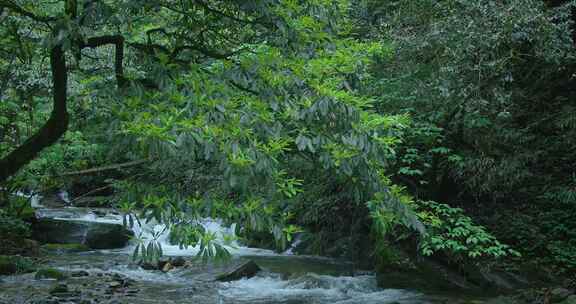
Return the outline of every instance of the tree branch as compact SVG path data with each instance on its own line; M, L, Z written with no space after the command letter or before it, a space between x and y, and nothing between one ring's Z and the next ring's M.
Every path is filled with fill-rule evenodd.
M205 1L201 0L196 0L193 2L195 2L199 5L207 12L209 12L222 17L227 18L240 23L249 24L251 24L270 25L270 24L262 22L256 19L257 20L252 20L242 19L223 12L219 10L210 7Z
M52 48L50 58L53 86L53 109L49 119L34 135L13 151L0 160L0 183L4 182L10 177L19 171L24 166L34 159L43 149L52 145L67 131L69 118L67 111L67 72L65 55L61 45L57 45Z
M138 166L147 163L151 161L150 159L140 159L142 160L138 160L119 164L117 164L106 166L95 168L84 170L69 172L68 172L58 175L58 177L62 177L80 175L84 175L97 173L124 168Z
M86 42L80 42L80 48L95 48L106 45L111 44L115 44L115 73L117 84L119 88L125 87L127 83L123 70L124 46L124 40L123 36L119 35L107 35L103 36L95 37L88 38Z
M176 33L170 33L163 28L154 28L146 32L148 41L147 44L137 43L131 43L130 45L140 50L145 51L150 54L154 51L160 51L170 56L170 58L174 60L181 53L186 50L191 50L196 51L207 57L215 59L227 59L236 54L244 50L230 51L222 53L208 48L202 44L193 42L190 38ZM168 47L163 45L152 43L151 34L161 32L164 36L169 37L175 36L190 43L188 44L175 47L171 52Z

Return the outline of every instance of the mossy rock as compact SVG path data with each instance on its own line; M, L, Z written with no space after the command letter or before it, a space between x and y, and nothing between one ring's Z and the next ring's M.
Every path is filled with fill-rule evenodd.
M91 250L87 245L74 243L72 244L46 244L41 247L42 250L47 252L54 253L68 253L83 252Z
M45 268L37 271L35 275L35 279L39 280L46 279L53 279L61 281L62 280L66 279L68 276L63 272L59 270L52 268Z
M31 259L19 256L4 256L0 255L0 275L8 275L33 272L35 269L35 264Z
M120 224L104 223L93 222L74 220L67 220L47 218L42 218L35 222L32 226L34 238L42 243L78 244L79 243L84 244L92 249L113 249L125 247L128 243L129 239L133 236L133 232L129 230Z

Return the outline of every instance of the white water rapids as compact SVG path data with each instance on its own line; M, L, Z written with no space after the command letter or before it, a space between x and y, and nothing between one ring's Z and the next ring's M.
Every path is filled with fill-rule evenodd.
M132 229L135 236L140 237L147 242L153 239L154 234L161 233L156 240L162 245L163 253L167 256L195 256L198 252L199 246L194 247L182 248L178 245L171 244L169 241L170 230L163 224L159 224L154 221L148 222L141 221L140 224L135 221ZM77 208L69 207L61 209L38 209L37 214L41 217L46 217L63 220L70 220L92 222L102 223L123 224L123 216L116 213L108 213L101 215L88 211L84 208ZM215 233L217 240L223 244L225 235L234 235L233 229L222 226L220 221L207 218L200 221L202 225L208 232ZM233 255L241 256L252 255L275 255L273 251L256 248L242 247L235 241L229 246L223 246ZM130 245L120 250L127 253L132 253L136 245L133 241ZM109 250L115 252L119 250Z
M292 273L291 275L281 274L261 266L265 270L254 277L226 283L220 283L217 296L218 304L249 304L367 304L386 303L409 304L433 303L423 298L421 294L412 291L395 289L384 289L377 287L375 276L371 275L349 276L330 275L314 273ZM68 207L55 209L37 208L37 216L56 219L121 224L123 220L122 215L106 210L93 211L89 209ZM290 250L284 254L277 254L269 250L245 247L235 243L229 249L233 256L246 256L258 262L258 257L271 260L275 263L283 263L285 269L295 268L294 263L309 263L304 268L306 272L329 259L295 257ZM167 273L152 272L124 265L118 265L106 270L124 274L137 280L176 283L187 285L192 284L190 276L179 270ZM195 256L199 248L181 248L177 245L170 244L168 240L169 231L162 225L155 223L143 223L141 227L135 222L134 232L136 236L142 233L143 238L151 239L154 231L165 231L157 240L162 244L164 254L168 256ZM234 232L229 228L223 227L218 220L204 219L201 224L209 231L215 233L219 238ZM98 254L130 255L133 251L136 244L132 243L128 247L116 250L100 250ZM85 263L68 268L87 267ZM91 267L90 271L101 271Z
M273 275L259 276L223 284L222 288L219 292L220 298L220 303L252 303L256 304L263 303L284 303L288 304L297 303L321 303L344 304L417 303L427 303L420 294L410 291L395 289L382 289L377 287L374 276L337 276L308 274L296 278L285 280Z

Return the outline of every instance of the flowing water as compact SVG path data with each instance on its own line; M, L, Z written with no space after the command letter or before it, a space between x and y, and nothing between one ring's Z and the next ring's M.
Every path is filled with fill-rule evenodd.
M244 247L236 243L229 249L234 256L233 260L246 259L255 261L263 270L255 277L224 283L214 281L215 274L223 272L223 265L196 263L167 272L144 270L132 263L130 257L134 248L134 243L125 248L114 250L101 250L82 253L59 254L47 257L47 265L78 275L73 275L68 284L76 289L91 290L81 294L89 299L82 303L171 303L226 304L239 303L272 304L371 304L469 303L469 297L456 294L451 295L426 293L413 289L385 289L377 287L375 275L368 272L352 272L353 266L348 262L319 257L293 255L291 250L283 254L277 254L269 250ZM34 280L32 274L15 276L0 278L0 303L54 303L38 300L38 295L46 294L56 283ZM108 223L122 223L122 216L109 210L94 212L81 208L70 208L50 209L42 208L37 210L38 216L69 220L77 220ZM169 244L166 231L158 240L162 243L164 253L168 256L192 257L198 252L197 248L183 248ZM135 234L150 238L153 232L167 230L161 225L151 223L134 227ZM220 234L233 232L216 221L207 219L202 222L207 230ZM130 288L118 289L111 289L112 280L119 280L120 276L130 281Z

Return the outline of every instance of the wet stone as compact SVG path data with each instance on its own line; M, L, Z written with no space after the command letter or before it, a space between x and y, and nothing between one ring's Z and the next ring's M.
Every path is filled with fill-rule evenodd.
M68 285L66 284L58 284L50 290L50 294L58 294L67 293L68 291Z
M217 281L226 282L237 280L244 278L250 278L254 276L261 270L259 266L254 262L250 260L234 266L231 270L225 273L218 275L216 279Z
M181 257L178 257L173 259L169 262L175 267L182 267L186 264L186 260L185 259Z
M71 273L70 274L71 277L85 277L91 275L86 271L80 270L82 271L75 271Z
M117 281L113 281L109 283L109 287L114 288L118 288L122 287L122 283Z
M141 269L147 270L157 270L159 268L158 265L159 264L147 263L142 263L139 265Z
M174 269L174 266L169 262L167 262L167 264L166 262L162 268L163 273L164 272L168 272L173 269Z

